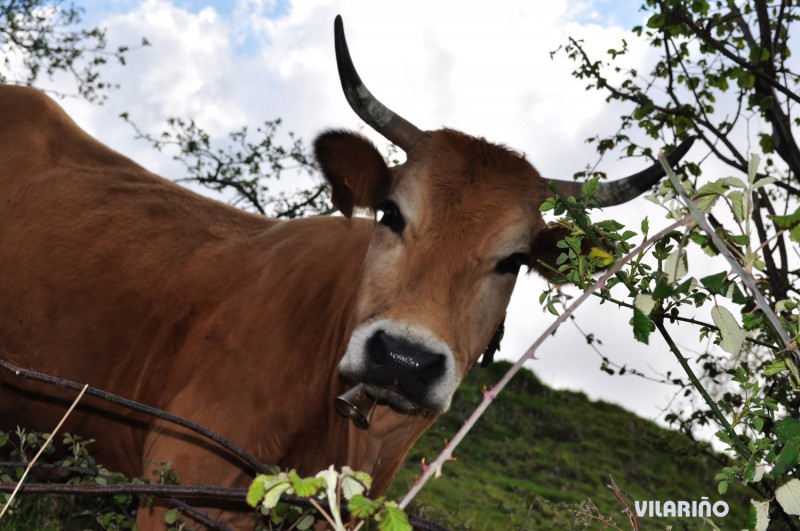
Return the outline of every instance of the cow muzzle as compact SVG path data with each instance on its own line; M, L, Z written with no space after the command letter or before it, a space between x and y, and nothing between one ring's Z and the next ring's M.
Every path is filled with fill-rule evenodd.
M444 373L446 360L445 355L428 350L426 346L402 337L393 336L382 330L377 330L366 343L366 382L373 385L395 390L415 403L423 402L430 387L440 380Z
M346 377L362 384L367 396L377 398L379 402L388 405L397 411L408 414L441 413L447 409L458 382L452 354L448 346L426 331L388 319L375 322L356 330L352 335L348 349L340 364L340 371Z

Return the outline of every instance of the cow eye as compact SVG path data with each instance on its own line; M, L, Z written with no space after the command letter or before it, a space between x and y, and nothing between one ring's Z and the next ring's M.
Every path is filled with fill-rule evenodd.
M499 261L496 265L495 272L499 274L510 274L517 275L523 266L530 266L531 260L531 256L524 253L515 253Z
M382 213L379 222L398 234L402 233L405 226L405 221L396 203L392 201L385 201L375 208Z

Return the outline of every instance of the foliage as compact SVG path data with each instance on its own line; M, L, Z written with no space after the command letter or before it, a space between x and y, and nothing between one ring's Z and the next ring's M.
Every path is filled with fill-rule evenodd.
M681 434L660 427L617 406L602 401L594 402L581 393L551 389L540 382L532 372L522 369L497 398L455 452L456 460L447 464L441 477L428 483L409 507L409 512L453 529L508 529L529 530L582 528L579 522L587 522L590 529L601 529L599 517L612 519L620 529L631 529L613 493L607 487L610 475L634 500L675 499L700 500L702 496L725 500L730 504L731 514L715 523L722 529L732 528L747 518L748 495L741 485L734 485L723 495L717 495L714 473L731 462L710 450L708 444L694 441ZM420 474L425 462L430 461L483 399L483 390L496 383L511 365L500 360L485 369L474 369L457 392L450 410L416 442L388 495L400 497ZM642 529L696 528L703 520L670 518L644 521Z
M52 78L58 72L66 72L74 78L79 95L90 101L102 102L106 97L106 91L115 87L101 78L100 69L110 60L124 64L131 47L123 45L111 50L108 46L105 30L99 27L88 29L82 28L82 10L71 5L64 5L61 0L0 0L0 83L35 84L43 73ZM142 39L141 46L148 45L147 39Z
M138 138L148 142L159 151L168 148L177 152L172 159L181 162L188 175L176 181L186 183L197 183L216 192L233 194L232 198L228 197L231 204L262 214L280 218L292 218L333 212L326 185L321 182L308 189L298 189L291 193L270 193L270 186L275 186L285 170L310 175L317 170L303 141L290 132L288 148L275 140L282 120L267 121L255 131L256 140L250 140L251 134L246 126L229 134L229 144L224 147L216 147L209 134L193 121L176 118L168 118L168 129L156 137L142 132L130 119L126 113L121 116L134 127Z
M790 30L800 16L800 7L795 2L758 0L751 2L688 0L646 0L642 6L648 22L632 31L661 54L647 75L625 66L629 42L609 50L605 60L595 59L583 42L572 39L564 50L577 64L574 75L613 100L631 103L630 111L621 117L619 131L607 137L591 137L601 154L620 146L627 155L653 155L651 148L642 146L632 132L635 126L647 136L668 143L694 134L701 140L709 156L725 164L735 175L709 179L703 173L703 164L687 163L681 180L672 175L650 199L664 209L665 217L686 220L685 230L671 232L619 273L601 296L608 302L631 309L632 334L646 344L654 331L663 337L686 373L685 377L666 376L684 396L697 397L693 411L673 410L666 418L691 436L703 425L718 425L717 437L726 445L735 462L716 473L720 493L736 482L754 488L750 527L766 526L768 521L793 529L800 528L800 522L776 493L786 493L800 471L795 425L800 417L800 358L797 354L800 272L796 250L800 239L800 154L795 136L800 120L796 114L800 76L791 70ZM577 257L571 251L589 236L607 262L619 259L639 236L611 221L594 224L599 235L593 235L584 216L585 201L552 201L544 206L566 216L562 222L574 230L559 264L564 279L583 287L597 262ZM668 334L670 324L687 321L698 327L699 340L712 339L720 350L710 349L690 363ZM564 295L553 288L541 296L546 308L553 312ZM714 260L716 270L701 270L698 250L710 256L722 255L731 261ZM640 229L645 239L651 221L645 218Z
M372 501L364 496L371 483L369 475L346 468L337 473L332 467L310 478L301 478L294 470L273 475L260 475L255 478L247 494L247 503L259 510L254 521L260 521L256 528L277 529L309 529L324 518L335 529L353 529L354 524L347 522L339 507L344 502L354 522L367 521L374 523L368 528L383 531L410 531L410 526L404 512L394 502L381 498ZM117 530L135 528L135 512L140 502L140 495L118 494L111 496L94 496L86 493L67 495L63 493L54 495L23 495L15 498L9 511L0 522L0 530L35 529L53 530L97 528ZM96 486L129 484L142 485L150 484L150 480L140 479L129 482L123 475L111 473L96 462L87 449L94 441L65 433L61 444L50 444L34 468L34 472L26 477L26 483L64 483L76 486L81 485ZM19 427L15 433L0 432L0 482L11 485L19 481L27 464L48 438L48 434L28 432ZM180 530L194 525L196 516L203 516L189 505L173 499L169 501L173 507L164 512L164 522L168 530ZM179 486L178 477L168 462L152 462L156 485ZM309 499L313 508L306 508L297 502L297 498ZM0 493L0 508L6 504L9 494ZM290 503L281 499L283 494L296 495ZM145 496L144 501L150 505L151 500Z
M322 471L313 477L301 478L294 470L273 475L258 475L250 485L247 498L248 503L270 517L271 523L279 528L290 523L293 529L309 529L316 519L311 511L299 512L281 501L281 496L286 493L309 499L317 512L325 518L331 527L337 531L343 531L353 525L360 529L363 520L374 519L380 531L410 531L411 527L405 514L394 502L388 501L383 497L373 501L364 496L371 484L370 476L362 472L353 471L347 466L337 473L332 465L328 470ZM345 502L356 523L349 524L347 528L343 521L340 507ZM317 500L327 502L327 507L323 508Z
M684 180L663 184L652 199L669 217L687 220L686 230L669 233L616 275L601 297L630 311L632 335L645 344L656 331L665 339L687 377L665 375L680 393L699 397L694 411L673 411L666 417L690 437L703 425L718 424L718 439L728 445L733 461L719 465L715 479L721 495L743 483L754 491L750 527L766 526L767 520L798 529L796 504L800 458L800 410L798 340L800 270L795 246L800 240L800 154L794 132L800 125L796 112L800 76L791 70L790 31L800 7L790 0L755 0L751 2L692 0L644 0L647 22L632 33L659 51L660 57L646 75L624 66L630 48L626 41L607 51L607 60L594 59L581 41L573 40L563 49L577 64L575 76L614 100L633 104L614 135L592 138L601 154L620 146L628 156L654 154L631 133L634 128L667 144L694 134L704 143L707 153L728 166L737 176L705 179L700 163L686 163ZM256 130L256 141L245 127L228 135L232 147L216 148L209 135L192 121L172 118L161 137L137 133L158 149L173 148L188 174L184 180L234 195L231 202L263 214L292 217L330 211L322 185L293 194L272 192L264 179L277 179L287 167L309 172L314 168L300 140L291 136L288 150L274 141L280 121L268 122ZM100 79L99 68L111 59L124 63L127 46L108 51L104 29L79 29L80 10L41 0L0 0L0 43L3 51L0 81L32 84L45 74L68 73L75 78L80 96L101 101L110 85ZM597 268L606 266L628 252L640 236L615 221L591 222L585 211L592 199L561 198L544 203L543 210L552 210L572 232L560 245L564 252L556 264L562 280L586 288ZM289 517L296 527L309 519L272 503L275 492L292 492L313 497L324 492L326 499L348 499L355 514L382 514L381 522L393 522L396 514L388 503L372 503L342 488L344 473L326 472L321 477L304 479L290 475L258 478L253 498L283 525ZM559 515L551 503L577 503L547 481L530 485L503 466L505 474L480 483L487 497L503 484L532 493L526 516L512 522L522 527L535 511ZM709 338L719 345L690 362L670 338L668 326L678 321L697 325L700 341ZM724 264L714 272L696 270L692 248L710 254L731 253L743 272ZM19 432L15 439L3 433L0 441L22 460L28 449L42 443L38 435ZM71 468L95 467L82 441L63 439ZM680 194L690 195L714 229L702 232L679 200ZM574 470L552 458L559 454L552 448L547 465L579 474L597 474L602 455ZM547 310L555 314L567 295L552 287L540 297ZM86 475L76 472L75 481L113 481L113 477L98 470ZM583 515L609 514L593 494ZM488 471L495 463L508 464L508 453L480 461ZM103 524L126 526L124 512L108 511L122 520ZM580 252L587 238L595 248L587 257ZM646 240L650 222L646 217L639 228ZM11 480L19 472L13 465L3 472ZM636 485L611 469L622 485ZM613 374L612 363L606 359L600 369ZM334 503L327 515L339 526ZM712 241L712 232L725 243L722 249ZM769 322L770 311L781 321L775 326ZM181 516L175 511L167 517L177 524ZM594 178L584 189L589 193L598 182ZM767 307L757 299L759 292L767 298ZM522 448L533 453L530 438ZM33 527L47 528L49 522L37 522ZM166 467L161 480L170 481ZM598 477L581 478L598 484Z
M49 530L100 528L113 530L134 529L135 523L132 512L138 501L134 496L122 495L94 498L76 495L60 495L56 496L18 496L0 523L0 530L36 529ZM55 481L76 485L110 485L128 482L124 476L109 471L96 463L88 449L94 441L65 433L58 444L52 443L45 449L46 462L41 463L27 479L26 483L48 482ZM28 462L46 441L48 434L28 432L19 428L13 433L0 432L0 482L11 483L20 479ZM5 505L10 495L0 492L0 509Z

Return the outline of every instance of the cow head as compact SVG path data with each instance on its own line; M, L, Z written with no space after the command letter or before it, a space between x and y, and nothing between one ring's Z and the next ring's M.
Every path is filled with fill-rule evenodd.
M519 271L530 266L547 275L545 264L553 264L558 252L555 244L564 236L561 228L545 225L538 207L551 193L546 181L523 156L499 145L449 129L424 132L381 104L363 85L349 57L340 16L335 23L337 61L345 95L355 111L371 126L407 153L406 163L389 168L378 150L363 135L335 130L320 135L315 142L316 157L331 187L334 204L346 216L351 216L355 207L375 211L379 217L364 262L349 345L340 363L340 373L365 385L367 393L404 412L443 412L449 407L454 391L479 358L501 323ZM603 205L625 202L650 187L661 175L656 167L616 183L603 184L596 196ZM551 181L567 195L579 195L580 183Z

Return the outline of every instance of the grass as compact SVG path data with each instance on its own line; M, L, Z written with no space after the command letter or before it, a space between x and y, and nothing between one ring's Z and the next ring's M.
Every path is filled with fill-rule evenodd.
M532 372L523 369L496 400L455 452L456 460L445 465L443 476L430 482L415 499L411 512L454 529L558 529L583 528L580 522L589 519L589 528L604 529L598 519L589 517L591 504L623 530L631 528L620 504L608 488L609 476L635 500L692 501L707 496L712 503L722 498L730 507L730 514L713 522L721 529L740 529L746 525L749 497L742 489L732 489L721 498L713 478L722 467L722 459L680 434L662 428L610 403L590 401L584 394L550 389L539 381ZM420 473L422 459L432 460L482 399L482 388L492 386L510 366L506 363L496 363L485 370L475 370L460 389L449 412L416 443L389 494L399 499ZM714 529L701 518L644 518L641 529L664 529L671 524L677 529Z

